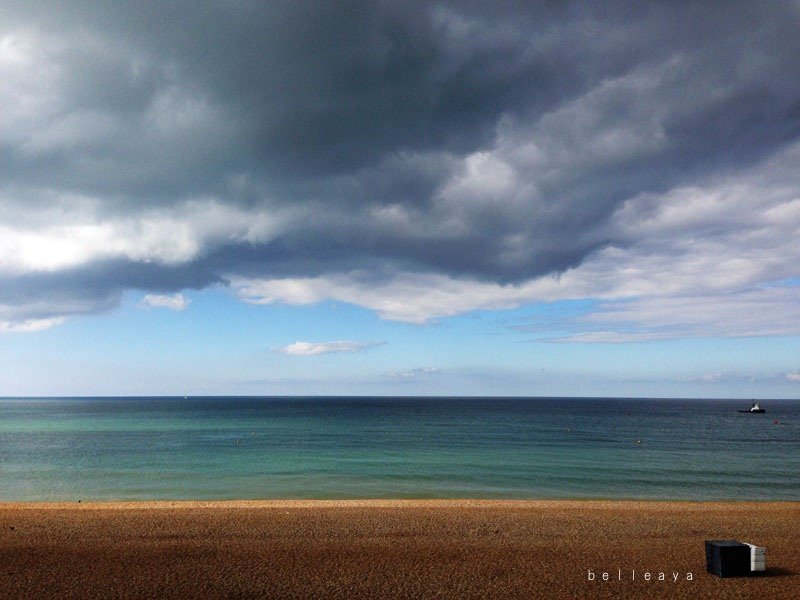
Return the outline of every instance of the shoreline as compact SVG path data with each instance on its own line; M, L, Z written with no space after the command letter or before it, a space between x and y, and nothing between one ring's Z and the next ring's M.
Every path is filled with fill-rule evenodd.
M494 499L472 498L367 498L363 499L269 499L247 500L104 500L50 501L0 501L0 510L40 510L91 509L95 510L180 509L326 508L553 508L630 508L636 505L653 508L675 508L745 507L752 505L777 509L800 509L800 500L713 500L639 499L549 499Z
M593 500L397 500L307 500L0 503L0 598L380 598L612 598L800 598L800 502L721 502ZM704 539L736 539L767 547L767 573L757 577L720 579L705 572Z

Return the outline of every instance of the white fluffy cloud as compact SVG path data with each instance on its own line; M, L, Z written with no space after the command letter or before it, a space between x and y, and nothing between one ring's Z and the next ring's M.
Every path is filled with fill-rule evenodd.
M142 300L141 304L145 307L158 308L165 308L176 311L181 311L187 308L191 301L181 293L177 293L173 295L146 294Z
M41 331L59 325L64 322L65 317L50 317L52 318L34 319L29 319L9 321L0 320L0 332L17 332L32 332Z
M589 326L590 331L567 337L565 341L598 342L619 342L706 336L719 337L800 336L800 287L792 286L750 290L736 293L701 296L656 296L600 304L594 312L582 318L582 324Z
M242 299L247 302L259 304L269 304L277 302L301 305L314 303L329 299L358 305L372 310L385 319L421 324L433 318L445 317L481 308L489 309L515 306L531 296L525 293L529 286L519 288L457 280L441 275L420 275L410 274L397 276L383 283L360 279L358 273L352 274L324 276L312 278L275 279L269 280L235 279L231 282Z
M341 341L316 342L298 341L281 348L275 350L288 355L299 356L313 356L334 353L355 353L386 343L378 341L361 341L339 340Z
M99 260L118 258L147 262L152 261L170 265L188 263L209 249L226 243L267 241L276 228L277 216L265 210L255 212L225 205L212 199L193 200L171 208L157 208L112 217L102 216L100 200L82 197L57 198L41 210L26 210L27 224L17 221L20 210L0 192L0 200L5 204L0 213L0 275L16 275L30 272L55 271L79 266Z
M435 367L421 367L412 369L396 371L391 371L387 374L390 378L402 381L410 381L418 379L422 377L439 374L441 370Z

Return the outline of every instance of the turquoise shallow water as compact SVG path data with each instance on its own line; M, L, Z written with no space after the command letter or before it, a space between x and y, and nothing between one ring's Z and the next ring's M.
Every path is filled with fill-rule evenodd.
M750 403L718 400L430 398L95 398L87 399L0 399L0 501L151 499L360 498L401 497L545 498L800 499L800 402L778 401L761 402L769 411L761 416L736 413Z

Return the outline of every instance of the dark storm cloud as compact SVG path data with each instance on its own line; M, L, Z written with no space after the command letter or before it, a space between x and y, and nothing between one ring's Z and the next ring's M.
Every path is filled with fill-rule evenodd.
M384 277L393 272L429 273L507 283L566 270L607 245L631 242L616 233L610 220L624 201L641 194L662 192L756 164L800 137L800 11L795 3L387 2L296 2L2 3L0 35L30 37L25 64L8 59L17 77L1 93L14 101L14 117L0 123L0 190L7 206L46 204L61 194L67 210L73 196L98 200L85 218L95 223L136 217L145 209L172 209L199 197L253 214L291 213L269 237L208 239L177 268L158 267L129 258L119 263L90 258L66 271L3 276L2 304L21 306L36 294L71 297L79 288L91 297L112 298L123 289L171 290L205 285L229 277L299 277L354 271Z
M115 260L95 262L90 268L69 269L50 274L33 273L4 278L0 294L0 305L17 320L42 319L57 315L64 316L95 312L115 307L126 289L138 289L166 293L186 289L199 289L212 285L225 283L222 279L212 274L199 272L195 267L172 267ZM0 310L0 321L5 315Z

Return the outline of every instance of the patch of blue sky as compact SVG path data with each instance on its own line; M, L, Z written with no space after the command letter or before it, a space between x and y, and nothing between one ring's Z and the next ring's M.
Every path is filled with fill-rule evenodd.
M595 307L591 300L528 305L506 310L477 311L420 325L384 320L370 310L343 303L329 302L299 306L281 304L257 305L244 303L225 288L183 292L190 302L184 311L142 307L142 292L129 292L115 311L67 320L63 325L37 333L0 335L1 395L25 394L274 394L296 393L415 394L629 395L722 396L752 395L760 384L762 393L789 396L794 388L784 374L799 371L800 341L797 337L699 338L642 341L631 343L587 343L551 341L579 331L573 324ZM357 352L304 356L288 355L277 350L295 342L329 342L342 340L380 343Z

